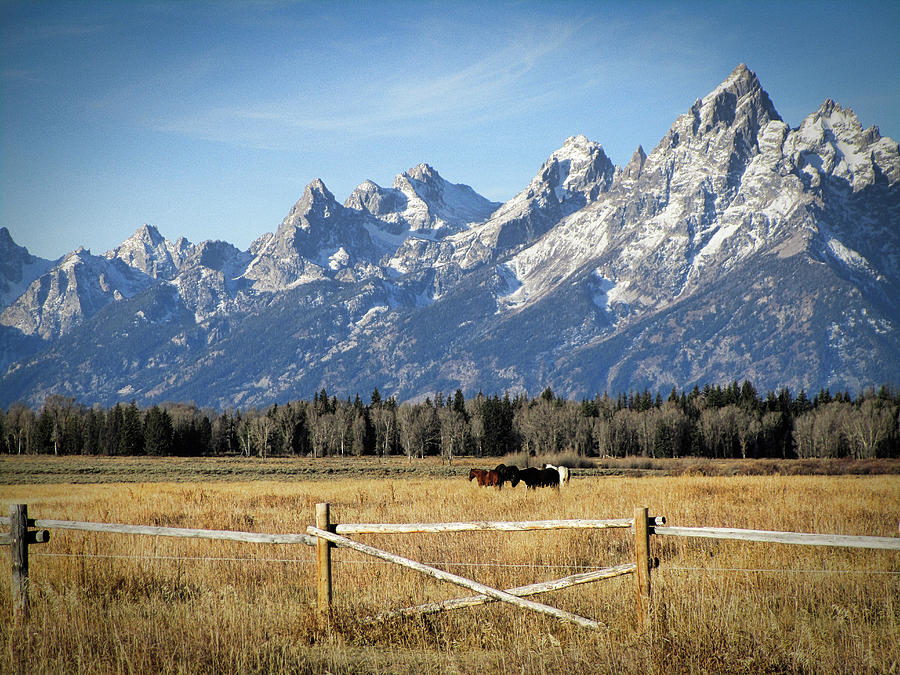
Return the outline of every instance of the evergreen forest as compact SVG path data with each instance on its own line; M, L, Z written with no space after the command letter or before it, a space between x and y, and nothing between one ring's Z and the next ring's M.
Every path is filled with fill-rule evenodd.
M849 457L853 458L900 457L900 393L889 387L867 390L855 396L822 390L810 398L802 389L796 396L786 389L761 396L749 382L668 392L637 392L572 401L557 396L548 387L538 397L481 394L466 399L460 389L450 395L437 394L419 402L398 403L374 390L367 402L330 396L324 388L309 400L296 400L262 409L213 411L187 403L165 403L142 409L134 403L118 403L111 408L87 407L69 397L50 395L38 411L18 402L0 413L0 451L7 454L209 456L324 456L404 455L408 457L503 456L520 452L535 456L610 457L803 458Z

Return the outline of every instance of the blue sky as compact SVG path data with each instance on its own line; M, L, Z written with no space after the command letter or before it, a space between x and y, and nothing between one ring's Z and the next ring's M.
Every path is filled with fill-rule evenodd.
M145 222L157 226L167 238L224 239L243 249L262 233L274 230L310 181L320 177L341 202L366 178L388 187L397 173L426 161L450 181L466 183L488 198L503 202L527 184L549 154L569 136L581 133L602 144L614 163L625 164L640 143L649 151L681 114L743 62L756 72L782 117L793 127L829 97L854 109L865 127L876 123L884 134L900 140L900 2L887 2L335 2L24 2L0 0L0 226L8 226L16 242L50 259L82 245L99 254L115 246Z

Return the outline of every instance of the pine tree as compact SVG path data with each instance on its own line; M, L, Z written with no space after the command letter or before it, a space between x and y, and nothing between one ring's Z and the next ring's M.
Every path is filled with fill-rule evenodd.
M133 400L130 404L123 409L123 424L121 432L121 445L120 447L122 454L131 455L138 455L143 453L144 448L143 444L144 440L143 425L139 409Z
M458 388L455 393L453 398L452 409L456 412L462 415L467 423L469 419L469 416L466 410L463 392Z
M144 424L144 450L149 455L171 455L173 447L173 427L171 418L167 412L155 405L147 412Z

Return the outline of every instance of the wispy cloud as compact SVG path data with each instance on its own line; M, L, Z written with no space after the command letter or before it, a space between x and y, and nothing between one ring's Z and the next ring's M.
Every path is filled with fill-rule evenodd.
M48 82L45 78L38 74L36 70L17 68L5 68L0 71L0 79L11 81L16 81L42 84Z
M103 33L107 28L105 24L97 23L67 22L50 23L32 23L9 25L5 27L2 34L7 47L13 47L18 48L29 44L50 42L56 40L78 39Z
M338 82L308 82L287 96L234 105L200 107L188 113L156 121L160 130L256 147L296 146L297 136L306 133L334 132L374 137L395 136L444 128L458 128L493 120L500 120L540 108L563 97L578 79L584 82L584 73L566 72L555 65L565 60L573 37L580 27L574 24L560 24L550 31L545 25L539 33L510 36L502 46L495 44L466 60L450 59L441 64L429 63L417 69L414 57L398 63L396 69L380 72L374 77Z

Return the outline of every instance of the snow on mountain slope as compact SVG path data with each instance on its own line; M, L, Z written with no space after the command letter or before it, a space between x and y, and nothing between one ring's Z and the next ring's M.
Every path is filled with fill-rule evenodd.
M193 245L183 237L174 242L170 242L163 237L155 227L145 224L119 246L104 255L109 259L118 258L131 267L135 268L154 278L171 279L176 275L183 261L192 251Z
M185 305L193 311L196 323L201 323L215 316L225 316L241 310L246 303L246 290L248 283L240 277L253 257L249 252L243 252L227 242L217 241L206 241L196 245L190 255L183 260L178 274L173 283Z
M1 227L0 232L0 310L4 309L15 301L21 294L25 292L32 282L43 274L53 265L53 261L40 258L29 253L27 248L16 245L6 227Z
M433 167L423 163L396 176L392 187L387 190L370 181L365 181L346 199L345 206L374 216L387 231L395 235L406 232L413 233L419 237L438 238L466 229L472 224L485 220L500 205L484 198L467 185L447 182Z
M637 177L614 184L613 189L562 222L514 258L512 265L521 286L519 296L535 301L581 270L591 270L618 285L617 300L628 308L626 313L663 307L728 272L740 261L798 236L810 238L828 227L818 215L824 197L814 189L819 183L808 178L810 171L824 171L834 178L853 178L857 192L872 183L874 175L897 176L896 142L879 138L877 132L863 132L854 116L829 103L792 131L780 118L753 73L741 65L723 83L676 120L666 136L644 161ZM852 205L842 200L841 205L858 222L864 222L882 209L862 201ZM831 253L854 249L832 236ZM809 156L828 157L810 169ZM879 230L890 230L889 223L879 222ZM853 263L859 268L862 254Z
M316 180L306 186L302 197L292 208L274 235L264 235L250 247L255 256L242 276L251 283L255 291L276 292L314 281L329 278L352 281L367 277L374 273L373 261L377 259L377 251L357 212L340 205L321 180Z
M561 147L550 155L528 187L495 210L488 220L436 243L424 245L418 242L408 241L383 263L401 272L437 265L456 264L462 269L471 269L502 256L531 242L557 224L561 218L576 211L597 198L612 185L615 168L599 144L588 141L584 136L569 137Z
M117 259L110 259L92 255L89 251L80 248L64 257L60 262L33 282L23 294L0 315L0 324L15 327L26 335L38 335L46 340L56 338L87 319L110 302L135 295L149 286L153 282L149 276Z

